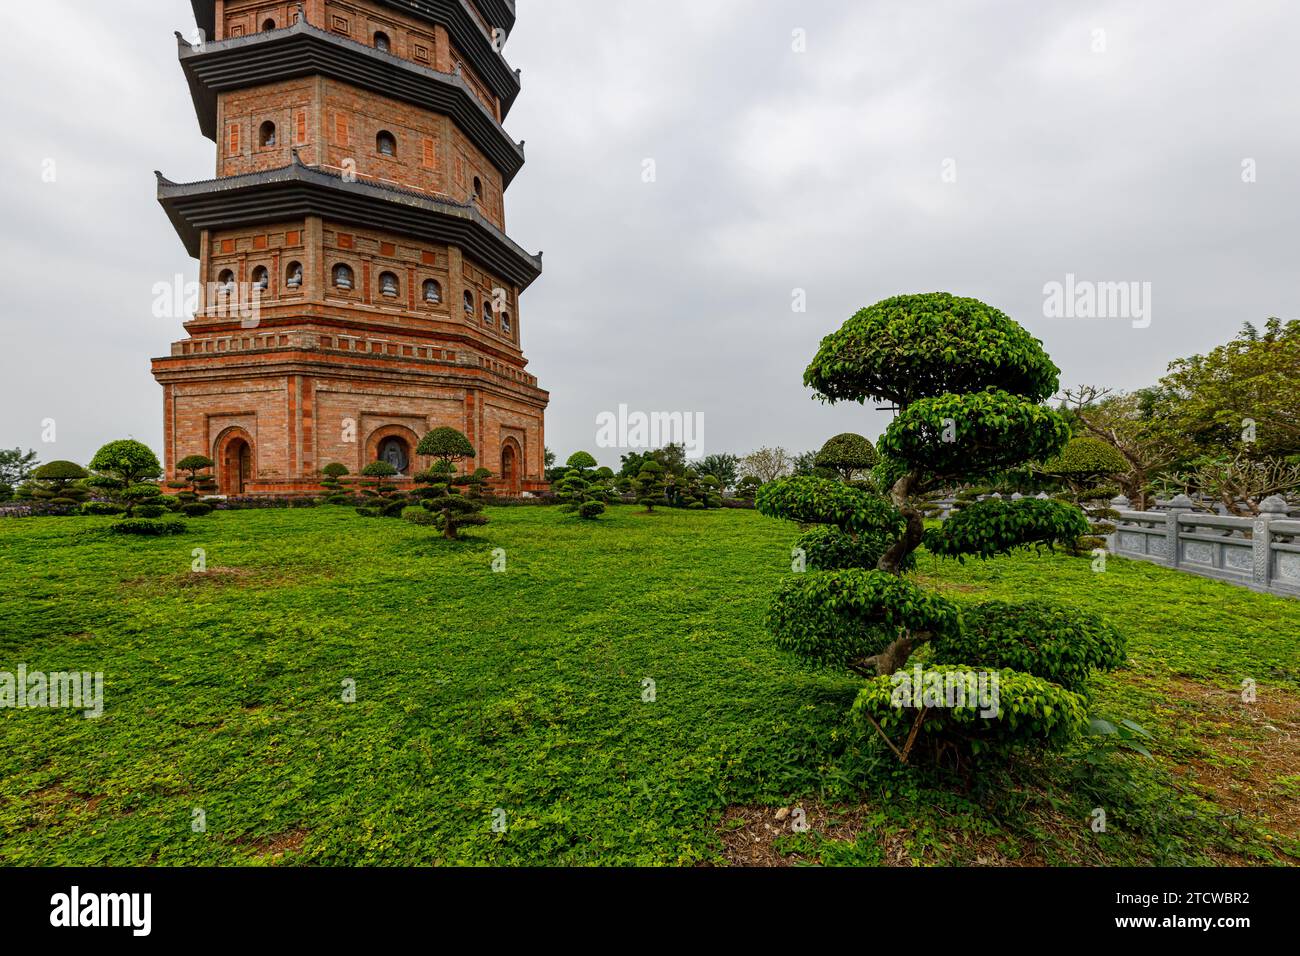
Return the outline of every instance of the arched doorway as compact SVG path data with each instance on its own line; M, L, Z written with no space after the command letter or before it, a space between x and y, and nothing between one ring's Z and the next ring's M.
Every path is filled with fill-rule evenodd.
M521 489L520 478L520 455L517 444L512 439L508 439L503 443L501 455L500 477L504 492L510 495L518 495Z
M380 461L386 461L397 469L399 475L408 478L420 471L425 465L416 453L420 439L412 429L401 425L388 425L376 429L369 433L365 441L363 459L359 465L364 468L368 464Z
M387 462L393 466L400 475L408 475L411 461L411 449L409 444L402 436L390 436L380 440L377 460Z
M253 477L253 447L250 437L241 430L236 430L223 437L218 444L219 450L216 458L219 470L218 480L220 493L229 496L236 496L245 494Z

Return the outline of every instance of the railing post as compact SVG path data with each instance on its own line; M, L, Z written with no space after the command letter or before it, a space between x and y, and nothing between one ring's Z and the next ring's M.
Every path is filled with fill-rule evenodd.
M1194 505L1190 498L1184 494L1179 494L1169 504L1169 510L1166 516L1167 524L1167 551L1168 565L1173 568L1179 568L1181 564L1181 550L1179 538L1180 529L1179 520L1181 515L1193 513Z
M1252 529L1253 562L1252 583L1261 590L1268 590L1271 582L1271 571L1272 567L1271 552L1272 539L1270 522L1288 517L1288 507L1286 501L1279 496L1273 495L1261 503L1261 513L1254 521Z
M1107 550L1113 554L1121 554L1121 542L1120 537L1122 530L1123 512L1131 510L1132 506L1131 500L1121 494L1110 501L1109 506L1111 510L1121 513L1121 517L1114 521L1116 530L1107 537Z

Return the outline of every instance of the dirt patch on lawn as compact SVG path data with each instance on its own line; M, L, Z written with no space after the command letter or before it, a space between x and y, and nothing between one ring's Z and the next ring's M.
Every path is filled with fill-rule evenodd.
M784 851L777 848L777 840L798 834L796 827L808 826L805 834L816 838L853 843L863 831L871 827L863 821L870 809L863 807L825 807L813 804L801 804L795 807L779 808L764 806L735 806L726 810L718 832L724 844L724 857L730 865L748 867L781 867L820 862L815 854ZM899 833L885 839L883 850L885 865L911 866L905 834Z
M1300 840L1300 695L1274 687L1257 687L1255 703L1244 702L1241 689L1214 687L1176 678L1169 706L1182 731L1192 736L1211 753L1192 757L1172 772L1198 786L1228 813L1251 817L1278 834L1292 840Z
M803 803L784 808L765 806L734 806L726 810L717 832L724 845L723 856L728 865L744 867L784 867L823 863L822 850L831 843L851 845L865 835L870 844L863 854L864 860L884 867L907 867L939 862L926 850L913 845L913 833L905 828L881 824L870 806L826 805ZM974 834L959 828L945 834L949 852L967 866L1043 866L1041 857L1012 858L1005 854L994 837Z
M250 848L258 859L271 862L278 862L286 856L300 850L309 835L309 831L304 828L298 828L293 830L265 837L256 838L240 837L233 841L236 845Z

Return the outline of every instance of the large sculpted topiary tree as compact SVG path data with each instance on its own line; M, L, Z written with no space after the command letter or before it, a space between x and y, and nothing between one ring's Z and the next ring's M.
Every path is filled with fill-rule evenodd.
M816 477L791 478L763 486L756 502L761 513L814 526L798 543L796 571L774 598L767 620L780 646L817 665L840 667L869 678L852 712L872 724L903 759L918 739L961 741L977 751L985 742L1061 742L1080 730L1086 715L1085 698L1055 680L1062 654L1073 653L1083 669L1117 666L1123 660L1123 643L1106 623L1090 619L1073 628L1041 634L1033 622L1060 620L1014 605L982 605L979 614L979 639L968 639L960 607L906 578L920 546L941 557L993 557L1026 547L1071 543L1089 528L1080 510L1067 503L1034 499L986 501L927 531L922 512L925 496L941 488L984 479L1015 466L1056 456L1071 437L1067 420L1045 404L1058 388L1058 372L1038 341L1006 315L980 301L941 294L898 296L861 311L824 340L804 379L824 401L889 402L898 413L880 441L874 477L883 494ZM924 645L934 645L930 661L913 676L932 689L963 671L999 671L1001 700L997 715L983 715L975 708L927 706L921 696L899 695L897 676ZM1054 663L1037 649L1051 647ZM906 748L892 739L905 734Z

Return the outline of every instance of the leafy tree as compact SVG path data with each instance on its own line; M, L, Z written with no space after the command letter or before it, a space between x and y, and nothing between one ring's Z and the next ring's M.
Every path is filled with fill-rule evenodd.
M553 468L556 464L557 458L556 454L548 447L544 449L544 468L547 469Z
M1075 491L1081 491L1096 484L1099 480L1124 473L1128 467L1127 462L1114 446L1095 437L1086 435L1072 438L1059 455L1041 465L1040 469L1043 473L1063 478Z
M771 448L765 447L752 452L741 460L741 472L743 476L757 478L762 485L790 475L792 470L792 461L783 447Z
M1156 410L1165 403L1150 390L1117 395L1099 387L1086 385L1063 392L1062 411L1071 417L1082 431L1107 443L1119 453L1126 463L1126 469L1114 475L1127 496L1141 509L1145 509L1152 482L1161 472L1179 459L1186 451L1181 442L1171 440L1169 430L1160 424Z
M20 448L0 449L0 484L12 487L16 486L27 480L38 464L37 453L33 450L24 451Z
M870 441L863 436L852 433L845 433L833 437L826 442L815 457L815 466L831 470L844 481L848 483L876 466L879 460L876 450Z
M739 481L737 492L738 496L743 500L754 501L763 482L757 476L751 475L746 475Z
M658 462L652 459L643 462L640 473L632 481L637 504L645 506L647 512L653 513L655 505L667 506L665 468Z
M807 451L791 458L790 477L830 477L832 473L827 469L819 469L816 451Z
M1057 501L995 499L970 506L928 533L922 516L926 496L937 489L987 480L1007 469L1058 456L1071 436L1068 418L1043 403L1058 390L1058 372L1037 340L1003 313L979 301L940 294L895 297L859 312L824 340L804 379L824 401L891 402L899 411L880 441L875 474L886 494L811 476L767 483L759 492L757 506L764 515L828 527L815 540L803 539L818 554L807 573L795 575L780 588L767 617L778 644L813 664L839 666L868 678L852 714L871 725L903 761L919 738L936 752L948 746L967 753L984 744L1060 743L1081 731L1087 711L1079 695L1053 681L1050 667L1001 671L1001 716L983 716L974 709L901 704L889 691L915 651L933 642L932 661L913 671L928 687L976 665L944 650L961 647L962 618L956 605L904 578L920 545L944 557L988 557L1027 547L1069 542L1088 529L1079 509ZM983 627L990 641L999 641L999 614L991 612ZM1084 645L1099 638L1082 627L1072 634ZM895 745L893 734L909 726L907 745ZM863 560L879 554L874 567L862 568ZM1098 654L1103 666L1114 658Z
M160 478L163 469L156 455L145 444L129 439L111 442L100 448L90 463L91 470L116 480L125 485L133 485Z
M1235 339L1204 354L1174 361L1157 388L1164 399L1155 418L1163 435L1168 442L1186 441L1191 445L1191 457L1231 458L1242 452L1255 459L1300 456L1300 417L1296 413L1296 390L1300 377L1300 320L1285 321L1270 317L1262 332L1248 322Z
M697 466L698 472L703 475L709 475L717 479L721 490L725 492L735 487L740 477L740 457L730 454L715 454L703 457Z
M673 475L684 474L687 468L686 450L682 444L671 444L662 448L642 453L634 452L621 456L620 476L633 479L641 473L644 464L648 461L657 462L664 470L666 474Z

